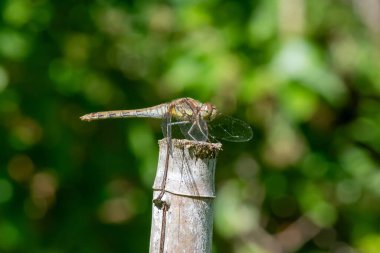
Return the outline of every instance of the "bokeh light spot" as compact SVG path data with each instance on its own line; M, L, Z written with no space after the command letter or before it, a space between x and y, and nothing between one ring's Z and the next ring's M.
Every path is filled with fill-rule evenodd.
M272 126L269 131L268 142L266 146L264 155L265 159L269 164L278 168L285 168L290 165L298 161L306 151L306 147L303 138L303 136L296 132L296 130L285 119L281 118L274 118L272 121Z
M370 253L378 253L380 248L380 234L378 233L374 233L372 234L368 234L359 239L357 243L358 245L359 252Z
M64 94L76 93L81 90L82 84L82 80L86 72L82 67L76 66L65 59L56 59L51 62L49 66L49 74L50 78L54 81L55 86L58 91Z
M26 210L28 216L35 219L42 218L46 213L51 206L55 202L58 183L56 177L50 173L46 172L39 172L33 176L32 180L30 184L30 191L31 193L30 200L26 202L25 210Z
M109 103L113 97L113 95L115 90L112 83L104 76L99 75L95 73L92 73L87 75L85 79L83 81L83 91L87 99L92 102L96 104L105 105Z
M313 114L317 109L318 101L317 95L310 90L300 85L292 84L284 86L281 90L282 94L281 98L282 106L285 111L289 116L298 121L305 121L311 118Z
M143 193L123 179L116 179L111 181L108 185L107 190L109 197L102 203L98 209L98 216L101 222L106 223L122 223L134 217L138 213L145 209L144 203L145 198Z
M10 177L14 180L18 182L24 182L28 180L31 176L34 170L34 166L33 162L29 156L23 155L14 155L10 160L8 164L8 173Z
M337 213L335 207L333 206L329 203L324 201L319 201L321 202L315 203L315 204L309 212L307 212L307 216L315 223L322 227L327 227L332 226L335 222L337 218Z
M1 66L0 67L0 92L1 92L7 87L9 80L8 74L6 70Z
M20 60L26 57L29 52L29 48L31 44L30 44L25 36L12 30L7 30L3 29L2 31L0 28L0 54L11 59L18 60Z
M3 11L3 16L6 21L10 24L17 26L20 26L25 24L30 20L32 11L32 6L30 6L31 1L23 0L8 0Z
M338 183L336 191L337 197L340 202L345 204L349 204L354 203L358 201L362 194L362 189L361 187L356 181L348 179L345 179Z
M5 250L3 251L9 252L16 248L19 243L21 239L19 230L12 224L8 222L4 222L0 223L0 249Z
M216 228L220 234L227 238L246 233L253 231L259 226L259 218L260 216L257 208L249 203L244 203L241 197L242 192L238 183L236 180L231 180L224 185L219 189L218 197L215 202L215 224Z
M88 59L90 46L91 46L90 37L84 34L71 34L66 38L64 46L64 51L66 58L75 63L82 63Z
M15 114L19 111L19 107L20 99L17 93L14 92L9 89L5 89L1 94L0 92L0 113L8 114L8 115L13 113L13 115Z
M305 156L305 157L302 164L302 171L307 177L312 178L319 178L323 177L328 170L329 166L328 162L327 162L325 157L321 154L315 153L310 153Z
M13 124L11 129L11 133L9 137L11 143L12 143L13 147L20 150L25 149L36 144L42 137L42 129L38 122L31 118L25 117L21 117L17 119L16 119Z
M131 211L130 206L128 206L128 203L125 198L119 197L120 198L115 198L108 200L102 204L102 205L99 210L99 216L101 221L105 223L120 223L124 222L129 219L134 215Z
M368 188L378 196L380 196L380 173L379 171L375 171L377 172L372 173L371 177L368 180Z
M8 201L12 198L13 192L13 188L10 182L4 179L0 179L0 204L4 203Z

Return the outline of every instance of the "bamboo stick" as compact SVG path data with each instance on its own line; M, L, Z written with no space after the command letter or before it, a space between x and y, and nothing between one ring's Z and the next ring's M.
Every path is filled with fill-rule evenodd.
M150 245L150 253L172 253L183 252L210 253L212 244L213 210L213 201L215 197L215 190L214 177L217 153L222 149L220 144L183 140L172 140L173 149L172 156L170 154L167 178L165 189L165 193L162 199L163 205L153 204L152 211L152 221ZM159 143L160 148L157 172L153 188L153 200L161 193L162 180L164 173L167 147L166 139L162 139Z

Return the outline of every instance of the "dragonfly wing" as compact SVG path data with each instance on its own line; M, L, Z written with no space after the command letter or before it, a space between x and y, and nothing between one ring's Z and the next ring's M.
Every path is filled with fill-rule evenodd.
M218 139L233 142L243 142L248 141L252 138L253 134L251 126L245 122L241 120L231 117L225 115L221 115L209 123L210 135L215 138Z
M161 123L161 127L164 137L168 137L168 134L170 138L171 136L171 129L169 127L171 122L171 118L167 116L165 116L162 121Z
M186 139L198 141L207 141L208 139L208 129L207 125L205 121L199 118L198 119L198 120L184 124L179 125L180 128L182 133L185 137Z
M175 125L177 126L175 127L178 128L181 133L181 137L185 137L184 138L189 140L193 140L193 138L189 135L188 131L191 127L192 123L190 122L184 122L180 124Z
M172 130L171 123L172 117L171 119L170 115L165 115L165 116L162 121L161 124L162 131L164 136L167 140L168 150L169 152L167 153L171 155L172 157L173 155L172 150ZM168 155L167 158L165 159L168 159Z
M161 125L162 131L164 136L169 138L170 139L174 138L179 139L184 138L184 137L189 140L195 139L191 137L188 132L192 125L192 123L188 121L179 121L173 118L167 117L165 117L162 122Z

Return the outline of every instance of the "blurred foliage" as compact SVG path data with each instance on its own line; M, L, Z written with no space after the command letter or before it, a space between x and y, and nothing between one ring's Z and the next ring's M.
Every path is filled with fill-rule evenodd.
M255 137L248 144L225 143L217 165L217 191L214 242L214 252L337 252L376 253L380 247L380 36L380 2L371 0L310 1L296 0L219 1L139 1L103 0L93 1L1 0L0 8L0 252L60 253L67 252L147 252L149 245L152 185L156 166L158 150L157 140L161 138L160 121L137 119L82 123L78 116L94 111L145 107L187 96L214 103L224 112L244 120L253 126Z

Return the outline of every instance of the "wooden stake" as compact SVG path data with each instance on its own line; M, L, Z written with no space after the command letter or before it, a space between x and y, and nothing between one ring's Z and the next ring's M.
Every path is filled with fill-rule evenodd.
M169 253L184 252L210 253L212 244L213 210L213 200L215 197L214 177L217 153L221 150L221 144L210 143L185 140L178 140L172 139L173 151L173 156L169 156L169 162L165 193L162 199L162 205L157 205L153 204L152 211L152 221L150 245L150 253ZM162 139L159 143L160 148L157 172L153 188L153 199L157 198L161 191L162 180L164 173L167 147L166 139Z

